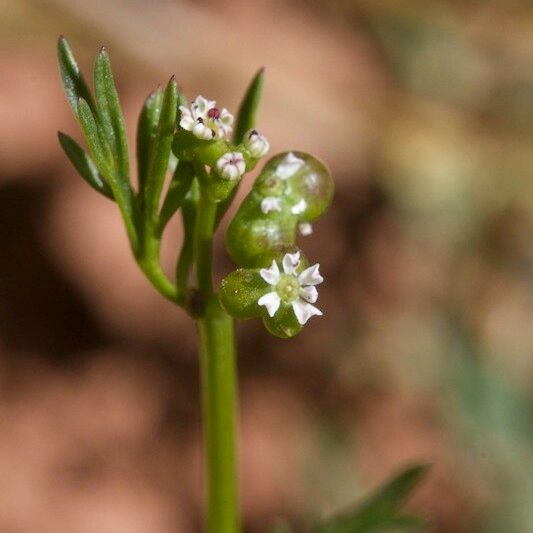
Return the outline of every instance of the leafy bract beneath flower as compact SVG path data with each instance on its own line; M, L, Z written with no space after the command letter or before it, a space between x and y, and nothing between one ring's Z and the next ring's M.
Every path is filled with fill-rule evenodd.
M179 108L181 115L180 122L180 126L184 129L193 133L197 138L205 140L228 139L231 132L234 119L233 115L226 109L219 110L216 106L216 102L208 100L201 96L198 96L190 107L180 105Z
M298 274L297 270L300 264L300 252L292 254L288 253L283 257L282 264L283 272L281 272L277 263L274 259L270 268L260 270L261 278L271 286L273 290L265 294L258 299L258 305L265 307L270 317L274 316L278 311L282 303L292 306L293 311L299 324L303 325L314 315L321 316L322 312L313 305L317 300L318 296L316 285L322 283L323 279L319 272L319 265L315 264Z

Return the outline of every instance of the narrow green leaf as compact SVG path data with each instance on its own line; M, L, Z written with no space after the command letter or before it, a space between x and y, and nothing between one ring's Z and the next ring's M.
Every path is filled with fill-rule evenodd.
M263 67L256 74L252 80L241 103L237 116L236 125L233 138L233 142L236 144L240 144L243 140L246 132L255 127L257 114L263 87L265 72Z
M58 137L60 144L68 158L84 180L94 189L113 201L114 197L109 186L101 176L96 165L87 153L69 136L62 132L58 132Z
M389 482L379 489L371 501L372 504L377 504L388 505L392 507L398 507L404 503L413 490L427 473L429 469L429 465L415 465L405 469L401 472Z
M109 149L102 141L100 134L98 125L94 116L87 102L83 98L79 98L77 106L77 111L78 119L82 128L89 150L101 174L105 176L109 182L113 177L113 169L112 162L109 158Z
M169 163L172 142L175 126L177 111L177 97L178 99L177 86L173 76L168 83L164 93L159 119L155 136L151 144L150 156L144 189L144 196L145 214L148 220L156 221L161 193Z
M401 508L407 498L425 475L429 467L425 465L416 465L406 469L380 488L366 500L351 510L344 511L324 522L315 529L315 533L373 533L396 530L395 531L403 530L414 531L420 528L422 522L416 517L403 514Z
M140 114L138 122L137 135L137 145L136 143L138 167L139 193L142 194L146 180L151 155L154 142L157 132L157 128L161 111L163 96L163 90L159 88L147 97Z
M129 159L125 125L121 108L113 77L110 60L106 50L102 48L97 56L95 65L94 76L94 82L99 124L111 149L116 162L116 166L118 173L118 178L125 181L129 180Z
M106 179L119 206L134 252L138 249L138 238L135 223L134 201L132 191L128 181L124 180L118 178L110 152L99 131L99 127L87 103L81 98L78 103L78 117L88 145L91 154L100 172Z
M161 233L166 225L174 214L181 206L194 178L194 165L192 162L180 161L174 172L168 191L159 216L158 232Z
M94 113L96 109L93 98L75 59L67 40L62 36L60 36L57 43L57 50L60 72L65 92L71 107L77 116L77 111L78 99L83 98L87 103Z

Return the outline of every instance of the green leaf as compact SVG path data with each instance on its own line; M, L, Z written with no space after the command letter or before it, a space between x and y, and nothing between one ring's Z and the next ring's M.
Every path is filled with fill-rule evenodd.
M422 524L419 518L402 513L400 508L413 490L427 473L429 467L425 465L416 465L406 469L387 483L366 500L353 509L342 512L318 526L315 530L316 533L369 533L389 531L412 531L419 530Z
M241 103L237 116L236 125L233 138L234 144L239 144L243 141L245 133L255 127L258 109L262 92L265 74L264 68L261 68L256 74L252 80Z
M70 161L85 181L94 189L113 201L114 196L109 186L104 180L100 174L96 165L87 153L69 136L62 132L58 132L58 137L60 144Z
M170 159L172 142L175 126L177 111L177 101L178 97L177 86L173 76L169 81L165 90L155 137L152 142L151 151L144 190L145 208L145 216L155 222L157 215L159 205L159 201Z
M415 465L405 469L380 489L376 493L372 500L373 504L386 505L392 507L397 507L403 504L410 495L414 488L419 484L430 468L429 465Z
M161 233L166 225L174 214L180 207L184 200L186 195L190 188L195 175L193 162L179 161L175 170L164 202L159 217L159 233Z
M158 124L163 100L163 90L160 87L148 96L143 106L141 113L139 117L137 133L137 157L138 165L139 193L142 194L147 177L148 169L154 141L156 137Z
M134 200L129 182L118 178L115 170L114 163L109 148L103 139L96 121L86 101L80 98L78 105L78 117L88 145L89 149L99 171L106 179L119 206L133 249L135 253L138 247L138 242L137 233L135 225Z
M77 115L88 146L91 154L100 172L110 181L114 177L113 165L110 156L109 147L103 142L100 134L98 125L89 105L83 98L79 98L77 106Z
M96 59L94 75L94 81L99 123L114 156L118 173L117 177L121 180L129 180L129 159L125 125L113 77L110 60L106 50L102 47Z
M71 107L77 116L78 99L83 98L87 103L94 113L96 109L93 98L80 70L69 45L66 39L60 35L57 45L57 50L60 72L65 92Z

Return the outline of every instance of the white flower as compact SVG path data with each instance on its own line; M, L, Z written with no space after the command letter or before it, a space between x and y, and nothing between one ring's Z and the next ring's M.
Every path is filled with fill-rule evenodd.
M294 205L291 209L291 213L294 215L298 215L304 213L307 207L307 205L306 201L302 198L301 200Z
M257 130L253 129L246 133L244 143L245 146L252 156L257 159L264 156L268 152L270 147L269 143L266 138L262 135L257 131Z
M274 317L282 302L291 305L299 324L304 325L312 315L322 316L322 312L313 305L317 300L318 292L315 286L321 283L323 279L319 272L319 265L316 264L306 269L298 275L296 271L300 263L300 252L292 254L285 254L282 261L283 267L283 274L280 271L277 263L274 259L270 268L260 270L260 276L274 289L259 298L258 304L265 307L270 317Z
M303 222L298 225L298 229L301 235L303 236L307 236L312 234L313 233L313 229L312 224L311 224L307 222Z
M264 214L268 214L271 211L281 211L281 198L277 197L271 197L265 197L261 202L261 209Z
M198 138L206 140L219 139L224 139L228 137L232 130L233 116L225 107L221 112L216 106L216 102L208 100L199 95L195 100L190 109L180 104L179 108L181 113L180 126L184 129L191 132Z
M222 177L229 180L235 180L241 177L245 173L246 164L243 155L239 152L228 152L217 160L216 165L219 174Z
M304 164L305 166L305 161L300 158L296 156L290 151L285 157L279 164L276 170L276 175L282 179L286 179L290 177L296 173Z

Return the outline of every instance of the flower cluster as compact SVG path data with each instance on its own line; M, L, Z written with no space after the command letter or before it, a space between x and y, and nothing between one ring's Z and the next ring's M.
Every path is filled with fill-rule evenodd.
M290 304L299 323L303 325L314 315L321 316L322 312L313 305L318 299L317 285L323 282L323 278L320 274L318 263L297 274L297 270L300 264L300 252L285 254L282 261L283 273L281 273L277 263L274 259L270 268L266 269L260 269L260 276L274 289L259 298L258 304L265 307L270 317L274 316L280 307L281 303Z
M190 107L179 105L181 115L179 124L181 128L192 133L197 138L204 141L224 140L229 142L234 120L233 115L226 109L219 110L216 106L216 101L206 99L202 96L198 96ZM225 152L218 158L215 165L218 173L222 178L233 181L239 179L246 172L246 159L244 153L238 150ZM266 138L253 128L245 134L242 146L250 158L258 159L266 155L270 146Z
M198 96L189 108L180 104L179 109L181 113L180 126L184 129L193 133L197 138L205 140L223 139L227 139L231 133L234 119L233 115L226 109L219 110L216 106L216 102L208 100L201 96Z

